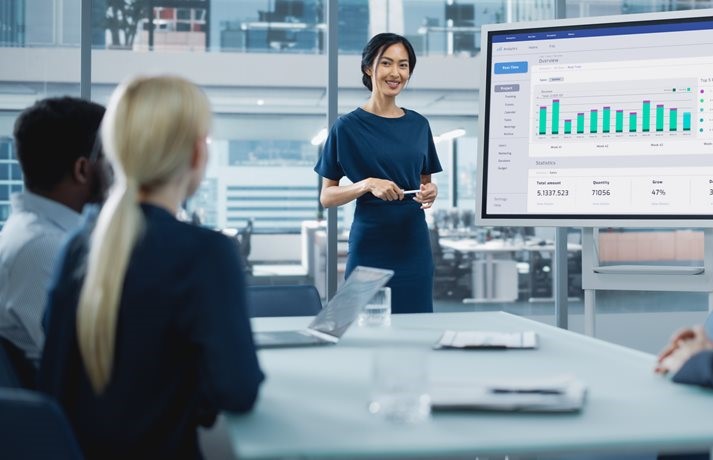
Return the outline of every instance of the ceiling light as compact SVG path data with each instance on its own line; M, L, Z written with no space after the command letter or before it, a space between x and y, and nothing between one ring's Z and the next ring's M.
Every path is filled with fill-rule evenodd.
M263 106L265 103L266 102L262 99L258 99L256 102L258 106Z
M434 137L434 143L438 143L442 141L451 140L465 135L466 131L461 128L457 128L459 129L454 129L443 133L439 135Z
M328 132L326 128L322 128L311 140L311 144L315 146L321 145L327 138L327 136Z

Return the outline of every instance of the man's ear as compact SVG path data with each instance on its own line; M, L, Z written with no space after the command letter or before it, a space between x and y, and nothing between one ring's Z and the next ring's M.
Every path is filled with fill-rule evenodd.
M82 156L77 159L74 164L73 173L73 180L81 184L86 184L90 180L91 166L88 158Z

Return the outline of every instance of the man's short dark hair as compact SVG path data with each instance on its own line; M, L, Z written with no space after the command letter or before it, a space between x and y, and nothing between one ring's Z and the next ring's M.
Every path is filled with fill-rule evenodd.
M89 158L95 145L98 130L105 111L102 105L72 97L42 99L22 112L16 121L14 128L15 152L23 173L25 186L31 191L52 191L67 175L71 174L76 160L83 156Z

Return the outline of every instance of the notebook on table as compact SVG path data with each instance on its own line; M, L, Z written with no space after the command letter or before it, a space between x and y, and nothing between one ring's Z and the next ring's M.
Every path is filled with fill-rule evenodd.
M308 346L336 344L356 318L361 310L388 281L395 273L391 270L381 269L361 266L357 266L328 303L309 325L306 329L299 330L264 332L258 332L253 335L257 348L274 348Z
M530 349L537 348L538 344L537 334L533 331L513 332L479 331L460 331L446 330L433 347L437 349Z
M452 382L433 382L431 389L431 402L433 411L443 411L455 410L537 412L576 412L581 410L584 406L587 394L587 388L583 382L570 375L557 375L549 378L521 379L513 379L508 381Z

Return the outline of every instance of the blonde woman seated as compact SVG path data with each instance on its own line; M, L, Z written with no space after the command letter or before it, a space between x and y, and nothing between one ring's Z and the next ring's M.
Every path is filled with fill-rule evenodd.
M195 192L203 177L208 154L206 142L212 116L207 98L196 86L180 78L164 77L137 78L119 87L112 96L101 130L104 147L114 167L116 183L94 225L92 218L66 245L49 292L47 337L40 372L40 387L62 403L87 458L201 458L196 431L198 425L210 425L219 411L245 412L253 408L263 376L257 360L245 304L244 274L237 251L231 240L217 232L183 223L174 218L181 202Z

